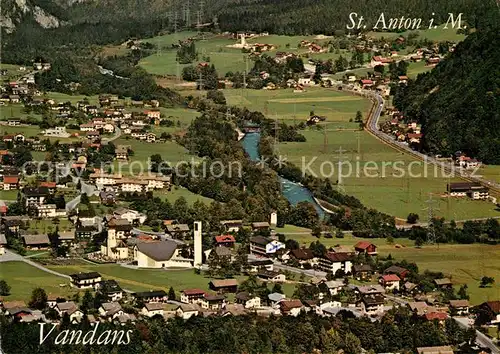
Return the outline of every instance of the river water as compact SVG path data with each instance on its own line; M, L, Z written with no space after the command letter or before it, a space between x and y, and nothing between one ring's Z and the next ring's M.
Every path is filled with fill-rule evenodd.
M321 218L325 217L325 213L323 210L314 199L311 192L306 188L301 185L281 177L279 177L282 193L287 200L293 205L295 205L303 201L311 203L315 208ZM242 145L252 161L258 161L260 157L258 150L258 146L260 139L260 133L247 133L242 140Z

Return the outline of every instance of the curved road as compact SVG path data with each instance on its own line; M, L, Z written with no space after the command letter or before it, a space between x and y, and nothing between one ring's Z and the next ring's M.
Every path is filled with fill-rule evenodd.
M473 176L465 170L455 168L454 166L414 150L409 147L408 145L395 141L393 137L379 130L378 126L378 122L385 104L385 102L381 96L374 92L365 90L358 92L350 90L349 91L355 94L360 94L365 97L369 98L376 101L373 111L367 122L366 129L376 137L391 146L400 150L404 150L418 159L438 166L448 173L453 171L455 173L458 171L459 176L470 181L478 183L500 194L500 184L477 176Z

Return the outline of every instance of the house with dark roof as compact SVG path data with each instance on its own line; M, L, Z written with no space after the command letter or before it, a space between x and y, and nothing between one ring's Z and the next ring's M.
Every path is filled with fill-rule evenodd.
M33 204L39 204L37 205L43 204L45 200L50 194L49 189L46 187L25 187L23 190L23 199L26 207Z
M448 278L443 278L439 279L435 279L434 282L437 287L443 289L448 289L452 287L452 283L450 279Z
M261 236L257 236L250 238L250 253L258 256L265 257L270 257L275 255L277 251L286 248L285 244L276 240L272 240L269 238Z
M102 281L101 275L97 272L80 273L82 272L73 274L70 275L71 279L71 283L70 281L71 286L80 289L90 288L94 288Z
M134 259L137 263L138 267L143 268L167 268L171 267L184 268L192 268L192 259L183 258L180 254L179 244L172 240L163 240L165 241L141 242L137 243L134 248Z
M165 229L166 233L167 233L174 238L182 239L188 235L190 231L189 225L185 224L169 224L171 225L166 225Z
M312 264L315 257L312 251L308 248L300 248L296 249L290 250L289 256L300 264L302 265L306 263Z
M225 297L222 295L206 295L200 302L200 306L204 309L217 311L222 309L225 305Z
M191 304L199 303L206 295L208 295L206 291L199 289L184 289L186 290L181 291L181 298L180 300L182 303Z
M109 301L119 301L123 296L123 291L117 282L113 279L109 280L102 280L97 286L98 291L109 299Z
M500 300L494 301L488 301L483 303L476 308L476 312L478 313L478 319L481 324L487 324L496 325L500 324Z
M362 313L371 316L375 316L382 315L384 311L384 302L385 300L383 295L379 294L366 294L361 297L360 305Z
M265 281L274 282L278 282L282 283L286 281L286 275L279 272L273 271L262 270L257 273L257 277Z
M293 299L289 300L282 300L279 302L279 306L280 310L283 315L297 316L301 311L305 309L305 308L301 301L297 299Z
M155 302L166 302L168 299L167 293L163 290L150 290L152 291L141 292L137 292L132 294L133 298L144 303Z
M235 299L236 303L241 304L246 308L256 308L261 306L261 301L260 297L256 296L247 292L241 292L236 294Z
M39 234L37 235L23 235L22 237L24 246L28 249L45 249L49 247L50 245L50 241L47 235L45 234Z
M353 266L352 271L353 277L358 280L369 280L373 274L373 269L371 265L367 264L357 264Z
M352 255L345 253L327 252L324 256L319 258L319 262L318 264L320 269L328 273L335 274L340 271L344 274L352 274Z
M248 263L248 272L257 272L260 270L265 270L272 271L274 267L273 268L274 264L273 261L269 259L264 259L262 260L249 260Z
M393 265L384 270L384 274L394 274L398 276L401 280L403 280L409 275L410 271L408 269L395 265Z
M468 300L463 299L461 300L450 300L449 307L452 311L456 312L456 314L461 315L466 315L469 313L469 309L470 305Z
M236 293L238 285L238 281L235 279L215 279L217 280L212 280L209 284L209 288L214 291L218 293Z

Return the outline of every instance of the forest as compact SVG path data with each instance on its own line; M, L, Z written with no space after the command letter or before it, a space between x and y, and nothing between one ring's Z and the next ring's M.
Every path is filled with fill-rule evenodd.
M461 151L488 164L500 164L500 38L498 34L500 29L499 22L491 28L480 30L472 34L459 44L446 60L441 63L431 72L419 75L416 81L396 90L394 105L404 112L407 121L414 120L422 124L422 132L424 136L424 151L449 156L456 152Z

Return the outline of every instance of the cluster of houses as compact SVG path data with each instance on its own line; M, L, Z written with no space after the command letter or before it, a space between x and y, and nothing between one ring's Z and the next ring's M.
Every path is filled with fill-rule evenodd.
M423 134L421 131L421 126L415 122L411 122L405 123L404 115L397 109L389 106L386 110L386 114L390 119L382 128L385 132L393 135L398 142L404 142L410 145L419 146L423 138Z

